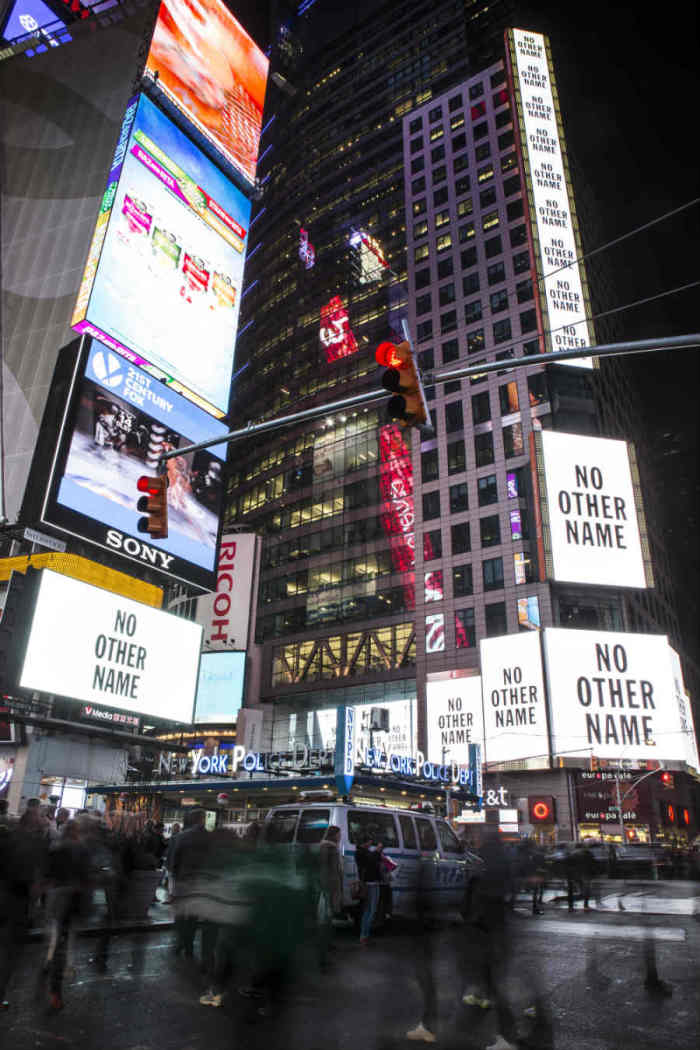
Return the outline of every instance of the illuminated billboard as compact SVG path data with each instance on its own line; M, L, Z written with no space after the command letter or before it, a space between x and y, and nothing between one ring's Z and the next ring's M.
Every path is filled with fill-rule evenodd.
M47 414L59 414L55 428L45 424L46 443L52 452L49 475L37 513L40 522L98 545L104 549L201 588L215 587L216 554L222 495L222 476L227 446L223 445L170 459L167 464L169 533L166 539L154 539L137 531L137 478L143 474L155 472L160 453L227 432L225 425L95 340L86 340L78 355L73 347L66 348L58 363L67 371L72 364L69 389L62 406L57 405L58 394L48 400ZM33 470L27 491L39 499L37 478ZM39 458L48 457L47 448L38 451Z
M251 202L221 172L146 96L133 98L126 112L71 323L76 331L97 336L107 345L216 416L224 416L228 406Z
M251 611L254 599L253 589L258 541L255 533L237 533L221 536L216 577L216 587L214 591L198 599L196 619L204 627L204 644L211 649L247 649Z
M633 450L625 441L569 434L547 430L534 433L535 468L546 575L554 580L592 585L644 588L651 584L651 564L643 552L647 547L645 526Z
M536 268L547 351L561 351L591 346L596 342L590 319L591 311L583 263L578 261L582 252L566 155L565 141L548 42L543 35L519 29L508 30L510 68L518 117L525 175L531 207L531 230L534 243ZM590 357L568 361L571 366L592 368Z
M524 768L547 768L549 764L549 746L544 684L539 632L531 632L484 639L480 644L485 745L484 762L489 766L506 762L517 762Z
M223 652L204 652L201 656L195 708L194 722L222 725L235 723L242 704L245 668L245 653L235 651Z
M674 687L675 655L666 636L601 631L551 628L544 631L544 645L551 706L552 753L615 759L621 756L632 761L650 759L688 761L694 737L691 723L679 708Z
M197 624L79 581L44 569L40 573L19 680L20 688L61 696L175 722L191 723L198 673L202 628Z
M185 116L250 183L255 178L269 61L221 0L162 0L144 72Z
M350 237L349 242L358 254L359 260L359 272L358 279L360 284L372 283L382 279L385 270L388 270L388 263L384 255L379 241L364 231L354 231Z
M325 352L327 362L332 362L351 355L358 350L358 345L351 328L347 310L340 296L334 296L328 303L321 308L320 323L320 340Z
M480 744L482 756L484 741L481 684L480 675L470 675L463 671L454 671L447 677L428 677L426 685L427 757L429 761L444 764L469 765L469 744Z

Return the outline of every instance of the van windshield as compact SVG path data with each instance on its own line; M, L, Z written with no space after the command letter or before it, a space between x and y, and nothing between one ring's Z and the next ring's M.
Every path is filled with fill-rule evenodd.
M297 833L297 843L312 844L320 843L323 838L330 821L330 809L314 809L312 810L303 810L301 816Z

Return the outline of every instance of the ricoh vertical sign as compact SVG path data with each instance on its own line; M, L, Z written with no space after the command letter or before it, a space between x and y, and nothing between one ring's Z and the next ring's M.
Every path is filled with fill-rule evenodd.
M561 351L592 346L595 341L590 318L589 298L583 265L577 261L582 253L566 154L565 141L548 42L542 34L512 28L507 34L510 77L516 105L522 158L530 206L530 222L546 347L548 351ZM592 360L581 358L568 363L573 366L592 368Z
M198 600L197 620L204 628L203 645L207 650L228 649L243 650L247 649L256 560L256 536L253 532L222 536L216 578L216 590Z

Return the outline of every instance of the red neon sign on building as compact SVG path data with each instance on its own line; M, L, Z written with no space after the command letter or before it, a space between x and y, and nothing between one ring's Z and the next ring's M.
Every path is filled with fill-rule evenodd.
M332 362L355 353L358 349L358 345L349 323L349 316L340 296L334 296L326 305L321 308L320 323L320 339L325 351L327 362Z

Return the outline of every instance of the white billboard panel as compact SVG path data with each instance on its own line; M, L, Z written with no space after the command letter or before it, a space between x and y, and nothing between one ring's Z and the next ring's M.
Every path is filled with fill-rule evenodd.
M255 566L256 533L236 533L222 537L218 561L216 590L198 599L196 620L204 629L203 644L208 650L235 649L243 651L247 649Z
M481 676L474 675L467 677L456 677L444 680L428 680L426 684L427 704L427 760L442 764L450 763L465 766L469 764L469 744L480 744L483 753L484 743L481 686Z
M63 696L171 721L191 723L197 686L202 630L199 625L116 594L47 570L42 571L19 684L22 688Z
M686 692L680 658L677 652L670 647L671 666L673 678L674 698L677 705L681 728L686 744L686 761L695 771L700 771L700 759L698 753L698 746L690 698Z
M480 647L485 745L483 757L486 768L498 763L515 761L524 763L529 768L548 767L549 752L545 698L540 642L540 632L530 632L481 640Z
M566 434L549 430L541 432L547 507L554 580L597 585L645 588L647 584L627 442L603 438Z
M551 726L554 754L584 757L588 755L610 759L687 761L688 752L688 727L682 725L674 683L673 653L665 635L650 635L590 630L552 628L545 631L544 641L551 710Z
M526 172L534 203L536 234L536 261L538 276L543 279L543 307L548 348L554 351L577 349L593 345L593 334L587 318L588 309L584 289L585 279L582 264L575 262L581 253L577 241L572 192L565 167L563 131L558 116L544 35L513 28L514 70L520 120L524 129L523 150ZM572 366L592 368L591 358L569 361Z

